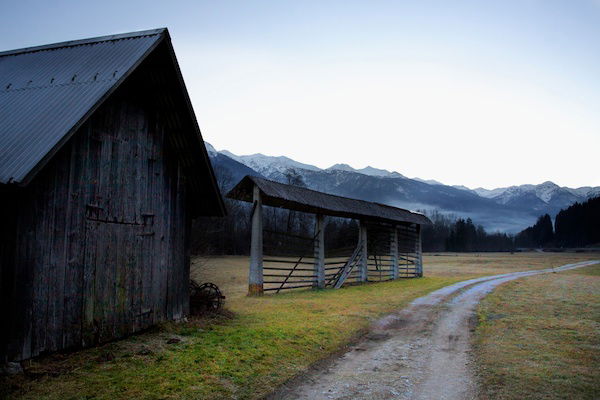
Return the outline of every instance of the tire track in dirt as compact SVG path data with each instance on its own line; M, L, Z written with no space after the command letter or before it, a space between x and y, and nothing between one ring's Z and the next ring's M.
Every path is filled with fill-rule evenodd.
M269 396L270 399L370 399L473 399L477 397L477 389L470 358L470 335L476 323L475 309L481 299L499 285L505 282L527 276L582 267L599 263L599 259L547 269L503 274L464 281L443 288L415 300L406 308L378 320L366 336L342 355L313 369L303 376L288 383Z

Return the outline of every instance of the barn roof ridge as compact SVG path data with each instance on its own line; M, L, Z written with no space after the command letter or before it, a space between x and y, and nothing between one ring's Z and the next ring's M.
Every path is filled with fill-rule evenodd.
M228 193L226 197L244 201L251 201L252 194L249 182L256 184L266 196L262 204L308 212L322 211L327 215L355 218L360 218L382 220L389 222L399 222L423 224L431 224L430 220L423 214L385 204L327 193L307 188L283 183L255 176L247 175Z
M25 54L34 52L55 50L65 48L105 42L121 40L150 36L159 35L164 33L168 34L168 28L157 28L154 29L138 31L109 35L105 35L91 38L87 38L75 40L58 42L44 45L32 46L10 50L0 51L0 57Z

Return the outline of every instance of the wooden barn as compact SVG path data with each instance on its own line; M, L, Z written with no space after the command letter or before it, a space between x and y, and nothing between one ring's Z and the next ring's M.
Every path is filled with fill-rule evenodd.
M1 298L0 361L15 361L58 350L92 345L128 335L162 321L185 317L189 307L190 221L197 216L222 216L226 212L167 30L148 31L67 42L0 53L0 278Z

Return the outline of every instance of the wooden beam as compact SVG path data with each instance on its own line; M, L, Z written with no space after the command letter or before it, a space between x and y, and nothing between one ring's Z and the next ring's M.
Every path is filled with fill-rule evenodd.
M251 242L249 278L249 284L248 295L262 295L264 291L263 288L263 251L262 204L260 191L257 185L254 185L253 192L253 210L252 219Z
M315 221L315 235L316 237L314 241L314 273L317 277L316 287L321 288L325 288L325 273L324 264L325 260L324 227L325 227L324 220L324 216L317 213Z
M398 272L398 235L396 227L392 227L391 232L390 249L391 259L392 268L391 279L397 279L399 275Z
M417 270L416 272L417 276L422 277L423 275L422 249L421 240L421 227L420 225L416 225L417 235L415 253L416 251L416 262Z
M364 222L360 221L359 226L359 242L362 248L361 253L361 257L359 262L360 280L362 282L367 282L368 276L368 265L367 232L367 226Z

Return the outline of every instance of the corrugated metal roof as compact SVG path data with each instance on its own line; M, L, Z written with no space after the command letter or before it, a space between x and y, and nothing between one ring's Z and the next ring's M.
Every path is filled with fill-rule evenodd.
M0 53L0 183L27 183L41 164L52 156L86 118L128 75L160 41L164 36L166 28L127 34L102 37L9 51Z
M342 217L396 223L400 222L404 223L431 224L430 220L422 214L416 213L403 209L382 204L333 195L297 186L285 184L253 176L246 176L228 193L226 197L249 202L252 202L254 184L261 190L262 201L264 205L279 207L300 211Z

